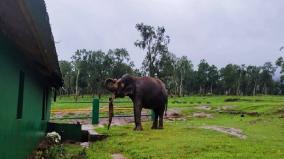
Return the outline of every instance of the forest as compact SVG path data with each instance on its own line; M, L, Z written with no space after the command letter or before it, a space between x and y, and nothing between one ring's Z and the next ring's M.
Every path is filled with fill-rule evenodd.
M95 95L99 95L107 93L103 85L105 79L110 78L119 78L126 73L134 76L149 76L161 79L165 84L170 96L201 95L247 95L251 96L260 95L284 95L284 61L282 56L274 61L269 61L259 66L242 64L242 65L228 63L226 66L219 68L213 64L209 64L206 59L202 59L197 66L193 65L190 57L184 56L179 57L169 50L170 38L166 33L165 27L155 27L142 23L138 23L135 27L140 34L140 39L134 42L135 46L141 49L145 52L143 59L141 68L136 68L126 48L109 49L106 53L100 49L94 50L79 49L72 54L71 61L63 60L59 61L60 67L64 81L64 86L60 90L60 95L83 95L88 94ZM277 70L280 70L280 78L275 78Z

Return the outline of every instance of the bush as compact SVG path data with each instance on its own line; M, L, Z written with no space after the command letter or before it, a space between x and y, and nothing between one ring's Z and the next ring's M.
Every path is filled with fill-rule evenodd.
M54 132L50 132L52 133L48 133L44 139L42 140L37 149L32 155L27 158L29 159L58 159L65 158L65 149L61 143L61 137L58 133Z

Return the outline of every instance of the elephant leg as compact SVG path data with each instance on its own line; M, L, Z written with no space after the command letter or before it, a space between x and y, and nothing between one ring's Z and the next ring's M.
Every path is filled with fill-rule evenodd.
M153 110L155 114L152 127L150 128L153 129L157 129L158 127L158 112L159 111Z
M163 129L163 121L164 109L163 111L159 111L159 115L158 113L159 119L159 124L158 129Z
M134 130L137 131L141 131L143 130L141 122L141 114L142 108L141 104L138 103L134 105L134 114L135 126Z

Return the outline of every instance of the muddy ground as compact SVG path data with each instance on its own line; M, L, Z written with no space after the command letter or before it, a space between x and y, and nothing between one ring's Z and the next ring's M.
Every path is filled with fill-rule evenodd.
M74 110L69 111L63 110L64 111L60 111L52 112L51 119L52 122L67 123L74 123L87 124L91 124L91 110L78 110L74 111ZM112 120L112 124L110 125L123 125L134 122L134 119L133 114L129 113L125 114L116 113L113 115L115 115ZM181 110L182 109L169 109L167 112L167 116L164 116L165 120L178 120L186 118L182 115ZM141 120L144 121L151 121L150 110L147 110L143 109L142 114ZM107 125L109 120L107 116L107 112L105 112L104 117L99 119L99 124L100 126ZM119 117L122 115L127 115L123 117Z
M52 114L52 118L56 120L50 120L55 122L74 123L87 124L91 124L91 118L85 118L83 117L90 117L91 115L91 110L85 111L87 110L81 110L77 111L63 111L53 112ZM213 115L207 112L202 112L205 111L211 110L211 106L203 105L193 108L199 110L198 112L193 112L192 115L188 115L186 116L182 113L182 109L177 108L173 109L169 109L167 112L167 116L164 116L164 119L169 121L182 120L186 120L189 118L213 118ZM242 132L242 130L234 128L228 128L220 126L203 126L199 128L214 130L215 131L216 131L234 136L239 137L237 138L245 139L246 135ZM115 115L112 120L112 124L110 125L114 126L125 125L130 123L134 123L134 118L132 115L128 113L129 116L125 117L121 117L117 115L123 115L121 114L115 114ZM151 121L150 111L148 110L143 110L142 112L142 116L141 120L144 121ZM108 125L109 120L106 115L107 115L107 111L104 118L100 118L98 127L102 127ZM226 106L227 107L222 107L223 110L232 109L232 107ZM63 119L66 118L77 118L75 117L80 117L84 118L85 119Z
M51 116L51 120L52 122L67 123L74 123L87 124L91 124L91 110L80 110L76 111L72 110L73 111L69 111L63 110L65 111L60 111L52 112ZM115 115L112 120L112 125L123 125L134 122L134 118L132 113L121 114L121 113L113 114ZM150 111L148 110L143 110L141 119L142 121L146 121L151 120ZM108 117L107 112L104 112L104 113L101 118L100 116L99 123L101 125L107 125L109 120Z

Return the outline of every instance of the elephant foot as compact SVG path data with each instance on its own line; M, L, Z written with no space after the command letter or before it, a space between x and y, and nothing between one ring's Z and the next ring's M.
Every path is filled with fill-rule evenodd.
M158 129L163 129L163 126L159 126Z
M143 130L142 126L137 126L132 130L137 131L143 131Z
M151 129L158 129L158 127L156 126L152 126Z

